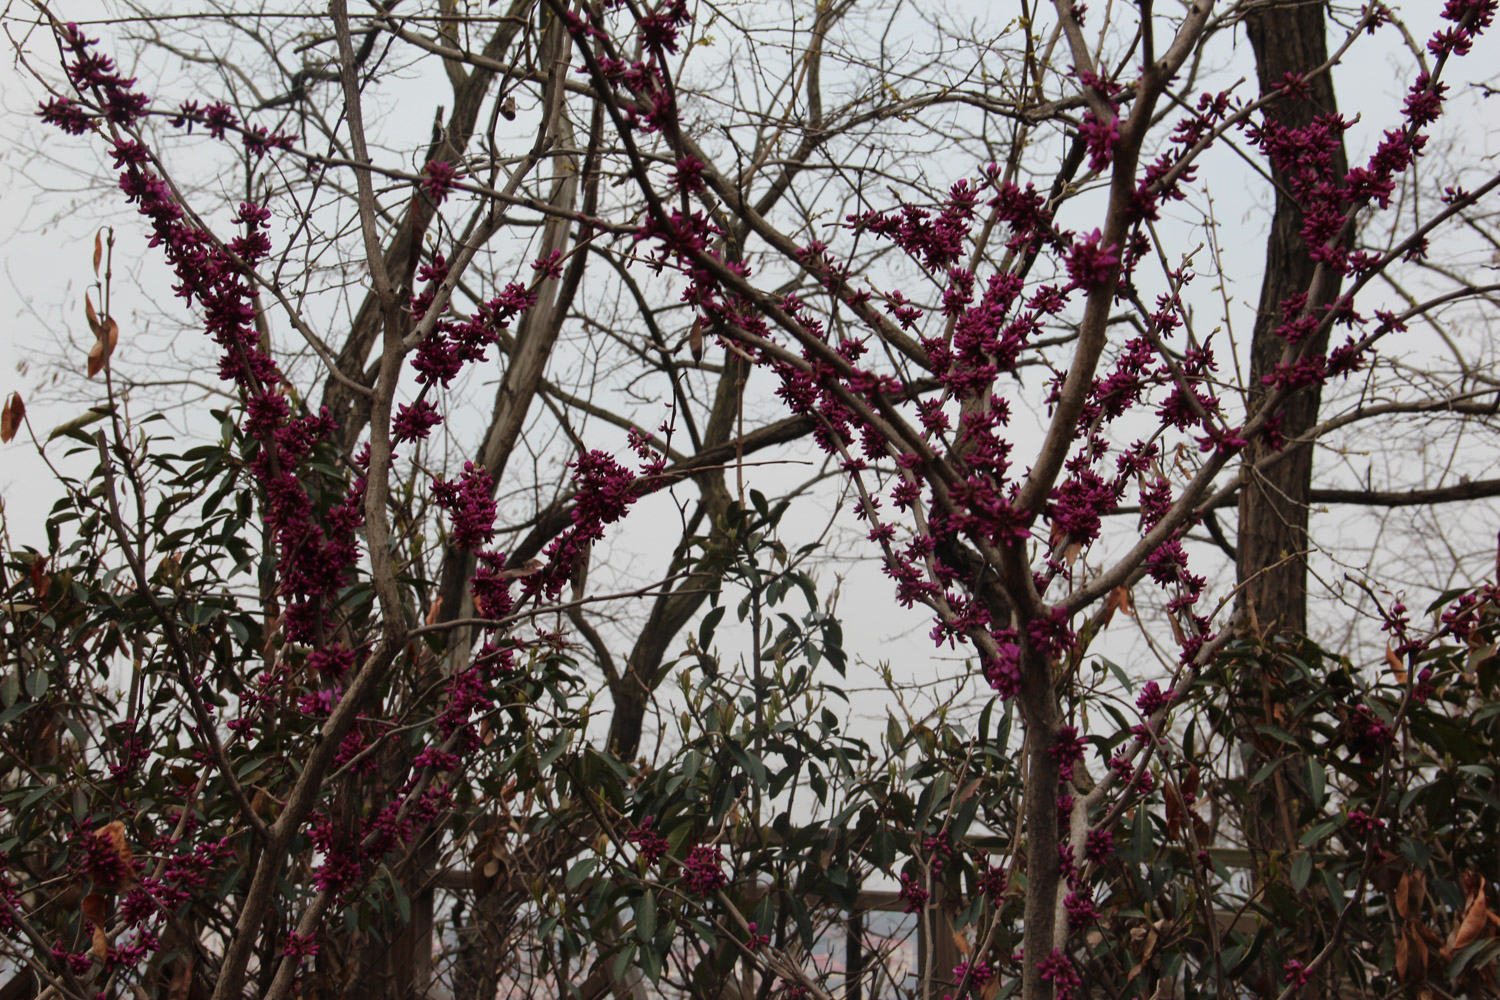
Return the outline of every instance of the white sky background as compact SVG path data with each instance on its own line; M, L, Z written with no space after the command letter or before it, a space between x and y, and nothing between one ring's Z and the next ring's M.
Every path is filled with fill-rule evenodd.
M22 391L32 424L40 434L81 412L83 358L91 338L83 321L82 295L89 282L93 232L101 223L117 226L120 260L141 257L138 288L116 287L116 312L122 327L118 365L162 365L165 357L206 357L199 342L173 342L160 313L176 309L165 267L116 191L101 195L91 181L108 166L102 144L41 128L33 116L40 89L13 67L0 75L4 123L0 146L0 359L0 392ZM1331 550L1315 559L1315 571L1337 584L1345 571L1361 571L1377 538L1382 546L1374 575L1417 593L1447 586L1459 554L1466 571L1484 576L1497 522L1494 504L1476 504L1436 512L1413 508L1397 511L1388 525L1344 507L1314 515L1313 538ZM961 652L935 651L926 637L929 615L899 610L858 524L845 515L838 525L864 560L831 565L820 572L820 590L831 591L835 569L844 574L839 605L850 653L868 663L890 662L898 676L917 680L951 678L960 671ZM1268 186L1227 149L1219 149L1199 173L1211 183L1235 330L1244 352L1258 295L1271 193ZM1356 433L1348 455L1319 450L1316 475L1319 485L1355 485L1368 466L1376 488L1451 483L1460 473L1485 478L1500 451L1492 437L1468 435L1453 452L1421 445L1416 436L1373 441ZM1415 70L1397 32L1386 30L1359 43L1334 76L1341 112L1361 122L1347 137L1351 164L1359 164L1398 115L1400 100ZM1472 55L1449 63L1450 103L1422 169L1442 169L1444 148L1464 163L1493 171L1497 140L1494 102L1482 103L1466 84L1497 63L1499 29L1484 37ZM41 544L45 514L60 493L39 457L18 440L0 450L0 484L13 543ZM660 564L661 547L675 543L677 518L664 494L644 502L596 555L592 586L606 588L611 569ZM434 61L425 62L423 73L402 88L399 104L381 95L367 112L378 135L419 142L426 137L434 106L450 98ZM1218 89L1242 78L1239 96L1255 94L1251 46L1241 38L1215 40L1212 51L1220 63L1200 89ZM1132 624L1120 620L1093 649L1148 675L1154 671ZM1211 577L1210 599L1225 593L1233 569L1216 549L1198 546L1193 569ZM1441 350L1436 336L1416 326L1403 342L1386 344L1387 355L1421 360ZM827 501L783 526L783 537L793 549L822 531ZM1419 42L1438 24L1436 0L1395 4ZM1315 593L1314 617L1327 637L1339 641L1350 615L1322 601ZM1204 277L1191 288L1199 315L1215 324L1223 311L1218 291ZM768 494L807 475L804 467L751 470ZM59 1L58 14L81 21L103 15L115 5ZM1072 204L1061 222L1084 232L1096 227L1088 198ZM192 95L180 77L156 87L153 73L142 72L150 90L172 103ZM1029 415L1017 411L1017 462L1024 465L1036 438L1023 430ZM1169 242L1186 249L1203 242L1202 232L1189 220ZM857 699L856 714L883 721L887 698ZM1464 328L1487 360L1495 356L1484 325ZM935 163L936 172L970 176L981 164ZM475 406L488 406L491 383L475 381ZM988 19L1005 22L1016 4L994 3ZM955 20L977 17L970 4L946 4ZM1386 293L1374 287L1359 303L1367 315ZM100 27L105 51L123 53L110 28ZM636 419L653 428L661 415L642 407ZM1130 518L1118 518L1116 541L1129 540ZM720 647L732 651L732 632L721 632ZM868 671L850 682L857 687L874 682ZM212 391L216 375L201 371L203 386ZM774 402L766 389L758 406L768 412ZM1221 334L1221 374L1230 360ZM88 467L64 462L62 467L82 475ZM1144 607L1152 598L1143 586L1136 597ZM1224 528L1233 538L1233 514L1227 511ZM1325 393L1325 407L1341 392L1336 386ZM37 38L32 51L47 53L48 46ZM1018 399L1034 397L1032 380ZM1096 18L1105 3L1090 4Z

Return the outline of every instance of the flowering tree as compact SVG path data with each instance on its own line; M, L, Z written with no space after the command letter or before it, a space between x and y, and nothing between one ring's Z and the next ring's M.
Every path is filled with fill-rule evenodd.
M207 22L251 39L263 64L221 62L223 96L149 93L89 30L48 9L17 56L45 89L41 120L108 151L119 194L141 217L178 301L213 346L223 399L201 444L181 449L132 405L111 238L96 241L88 373L105 384L97 410L52 435L89 456L48 523L48 546L10 551L6 595L4 933L14 995L232 997L671 993L699 996L1309 996L1492 992L1495 798L1496 589L1476 582L1435 602L1430 625L1371 584L1388 655L1379 672L1239 615L1190 561L1197 525L1332 427L1305 417L1312 392L1382 372L1378 350L1454 302L1487 301L1496 288L1455 267L1451 287L1393 309L1365 298L1461 225L1489 234L1478 208L1500 183L1492 172L1429 192L1413 177L1455 71L1493 21L1495 0L1449 0L1406 89L1401 118L1357 167L1346 166L1351 123L1330 110L1301 114L1340 56L1393 19L1379 4L1363 9L1329 57L1263 80L1260 93L1200 89L1199 70L1228 27L1276 16L1253 4L1093 12L1062 0L1046 15L1024 3L1014 51L940 25L945 50L914 70L870 41L915 17L820 3L785 33L785 76L766 87L758 26L712 6L517 0L501 14L437 5L356 15L338 0L325 13ZM755 489L759 455L803 439L843 497L901 605L930 615L932 643L969 657L952 696L933 713L913 712L898 680L882 746L834 712L848 665L842 629L787 515L798 488ZM1267 280L1250 386L1225 380L1237 356L1195 324L1193 281L1225 276L1175 235L1205 162L1237 142L1265 160L1278 187L1277 239L1307 259ZM425 145L377 123L378 93L404 61L439 66L451 94ZM898 980L886 943L864 955L861 886L883 878L922 931L921 974ZM599 560L637 508L673 498L680 522L654 577ZM1154 592L1159 677L1111 666L1092 644L1135 607L1135 587ZM974 155L925 174L891 150L855 169L854 151L924 115L910 142ZM1494 385L1481 380L1379 413L1493 407ZM855 927L841 970L819 960L829 922ZM749 630L739 662L714 643L731 605ZM464 405L497 359L495 398L471 427ZM147 26L148 52L192 56L164 27ZM1422 206L1410 222L1374 223L1400 198ZM26 422L19 397L6 404L7 439ZM219 193L189 178L211 162Z

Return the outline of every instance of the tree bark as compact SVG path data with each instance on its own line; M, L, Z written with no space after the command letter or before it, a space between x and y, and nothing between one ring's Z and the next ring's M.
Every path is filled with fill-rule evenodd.
M1264 630L1305 633L1307 626L1307 576L1308 520L1313 448L1305 446L1248 482L1240 494L1237 563L1240 599ZM1274 214L1267 242L1265 270L1251 347L1250 390L1252 405L1263 394L1261 380L1282 358L1286 342L1274 333L1282 321L1281 304L1287 297L1307 290L1316 267L1301 236L1302 210L1286 191L1284 175L1272 168L1277 187ZM1257 6L1246 15L1245 26L1256 57L1257 73L1262 93L1274 91L1288 74L1305 74L1327 60L1325 3L1290 0ZM1304 127L1316 116L1337 111L1332 79L1326 72L1310 80L1308 97L1282 97L1267 106L1267 116L1289 127ZM1281 410L1281 430L1288 440L1309 430L1317 420L1321 391L1314 385L1290 397ZM1334 153L1333 170L1341 176L1348 171L1342 143ZM1264 446L1254 443L1246 453L1246 469L1265 455ZM1310 348L1317 354L1327 350L1327 334Z
M1258 441L1245 452L1247 479L1240 492L1237 558L1238 599L1261 634L1304 635L1307 629L1308 524L1314 445L1301 446L1264 471L1250 472L1270 452ZM1262 378L1285 357L1287 342L1275 332L1284 320L1282 303L1293 295L1309 292L1316 265L1302 236L1303 211L1288 191L1286 176L1272 164L1276 205L1267 241L1264 273L1251 347L1249 402L1253 408L1263 395ZM1325 1L1274 0L1251 9L1244 24L1255 55L1261 93L1272 93L1291 75L1302 76L1327 61ZM1283 763L1270 780L1250 789L1242 824L1246 843L1259 863L1255 875L1257 885L1271 876L1273 851L1284 860L1299 847L1297 840L1310 801L1301 777L1305 772L1304 758L1295 755ZM1305 96L1284 95L1268 105L1265 116L1289 128L1305 128L1315 117L1337 113L1337 103L1330 73L1310 78ZM1286 687L1273 669L1246 675L1241 696L1248 705L1260 704L1263 724L1280 721ZM1321 393L1312 385L1289 397L1280 410L1281 431L1289 441L1309 431L1317 422ZM1299 926L1297 957L1306 960L1319 929L1308 914ZM1331 169L1340 180L1348 170L1342 142L1333 151ZM1270 760L1261 749L1245 761L1248 776ZM1319 301L1307 305L1316 311L1338 296L1337 279ZM1324 332L1307 348L1313 355L1326 353L1329 336ZM1322 978L1298 991L1298 996L1313 996L1330 984ZM1266 986L1275 989L1275 971L1267 974ZM1285 725L1296 726L1287 712Z

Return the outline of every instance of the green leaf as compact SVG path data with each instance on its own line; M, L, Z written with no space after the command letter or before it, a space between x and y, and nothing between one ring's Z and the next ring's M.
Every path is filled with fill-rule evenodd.
M1461 587L1444 591L1430 604L1426 610L1425 614L1430 615L1451 602L1468 591L1468 587Z
M411 919L411 902L399 881L393 873L387 872L393 891L393 896L399 919L402 925L409 924Z
M576 888L591 875L598 863L598 858L588 858L576 863L570 868L565 877L565 887L570 890Z
M542 770L546 768L559 757L570 744L573 734L565 730L555 739L537 763L537 769Z
M1134 685L1132 680L1120 666L1114 662L1106 658L1101 656L1100 660L1122 685L1128 693L1134 694Z
M636 933L642 942L649 945L656 932L657 926L657 909L655 897L653 890L647 890L635 907Z
M1260 768L1250 781L1250 786L1255 787L1269 778L1286 758L1277 758Z
M641 971L645 978L653 983L658 981L662 972L660 953L666 949L660 949L652 942L647 942L640 951L640 965Z
M45 695L49 684L49 675L44 669L36 668L28 673L26 681L26 691L33 701L41 701Z
M900 725L894 716L888 716L886 731L886 735L889 747L892 752L898 752L902 745L902 730Z
M742 747L733 739L725 736L725 742L733 756L757 787L764 789L767 785L767 772L764 764L758 756Z
M49 443L60 436L66 436L90 445L94 445L94 440L81 432L83 428L103 419L112 412L113 407L101 406L92 408L84 414L63 423L54 428L49 434L45 442Z
M1345 824L1344 818L1340 817L1316 825L1310 828L1303 833L1298 842L1303 846L1310 846L1317 843Z
M1408 809L1420 794L1429 789L1432 785L1423 783L1406 790L1398 804L1398 815L1404 815Z
M1138 865L1144 863L1151 853L1151 832L1147 809L1137 808L1129 849L1126 854L1130 861Z
M1318 873L1335 909L1341 909L1345 904L1345 893L1344 888L1335 874L1327 869L1320 869Z
M1313 867L1312 855L1306 851L1297 854L1291 868L1291 882L1294 890L1300 893L1307 885L1312 873Z
M1500 953L1500 940L1492 938L1483 938L1473 942L1458 952L1446 970L1446 977L1451 981L1456 980L1479 954L1487 952L1482 960L1474 963L1475 968L1480 968L1494 960Z
M1282 727L1272 724L1263 724L1256 727L1257 732L1268 735L1285 744L1295 747L1301 746L1295 737Z
M1256 934L1248 950L1240 961L1229 969L1228 975L1231 980L1238 978L1260 954L1269 935L1271 925L1269 921L1260 921Z
M1315 809L1322 811L1326 798L1326 776L1322 765L1316 758L1309 758L1307 762L1309 783L1308 787L1310 799Z
M1008 745L1014 719L1014 708L1015 702L1013 700L1005 702L1005 710L995 736L995 741L1002 753Z
M810 914L799 894L793 893L788 898L788 904L804 947L810 952L813 950L816 940Z
M702 620L698 633L698 640L699 648L705 652L709 650L716 627L722 619L726 610L725 606L718 606L709 610Z
M810 787L820 804L826 804L828 789L827 783L818 768L812 767L809 771L808 779Z
M626 970L635 956L638 947L636 942L629 942L616 957L613 963L612 977L617 982L622 980Z

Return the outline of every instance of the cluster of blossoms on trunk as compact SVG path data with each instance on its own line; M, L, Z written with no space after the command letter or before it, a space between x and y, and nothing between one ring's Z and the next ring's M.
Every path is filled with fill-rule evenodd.
M1292 390L1356 372L1376 340L1400 328L1399 318L1378 314L1375 327L1354 309L1354 293L1392 257L1350 249L1353 215L1369 206L1388 208L1398 177L1413 166L1442 107L1442 66L1494 20L1494 0L1449 0L1442 15L1453 24L1431 40L1437 63L1413 82L1404 104L1405 127L1388 131L1367 163L1336 177L1331 157L1349 123L1327 114L1298 129L1255 114L1270 98L1305 95L1305 80L1292 77L1253 105L1225 93L1205 93L1175 125L1166 149L1142 170L1105 230L1077 233L1059 226L1046 195L1008 180L998 164L951 186L943 203L866 210L845 219L848 230L891 242L941 288L941 308L931 317L899 289L874 287L840 263L831 247L815 239L795 249L795 261L828 297L863 323L834 338L803 295L757 296L744 262L724 256L721 229L683 197L679 207L642 183L649 209L637 232L655 269L674 268L701 329L714 330L778 382L776 393L792 413L814 418L813 440L851 477L857 509L904 606L923 603L935 612L931 637L937 646L973 645L986 680L1005 698L1018 696L1028 673L1064 661L1077 650L1074 616L1083 609L1069 594L1047 595L1075 583L1076 559L1135 485L1139 494L1141 535L1157 539L1139 567L1163 592L1180 630L1180 662L1192 666L1216 636L1201 604L1207 581L1189 568L1179 490L1164 473L1166 431L1181 434L1218 467L1259 438L1275 451L1285 445L1277 407ZM1159 219L1163 204L1184 198L1201 152L1237 128L1287 176L1303 213L1303 236L1318 263L1355 286L1326 302L1299 295L1281 304L1287 356L1265 379L1269 404L1237 426L1215 390L1220 362L1213 344L1184 337L1191 269L1164 267L1167 287L1150 308L1139 302L1137 272L1155 253L1145 225ZM1139 304L1146 325L1085 388L1058 477L1042 499L1022 496L1031 469L1016 466L1009 421L1014 402L996 391L1047 325L1071 307L1089 310L1114 302ZM617 96L622 132L660 133L674 149L675 163L663 188L685 195L710 185L705 166L686 143L663 83L684 15L672 12L636 22L638 50L653 57L628 65L613 55L615 31L585 15L571 15L570 29L585 56L583 71ZM1121 164L1123 81L1083 70L1078 84L1110 112L1087 111L1078 130L1092 171L1132 168ZM1109 774L1129 795L1145 795L1155 786L1145 763L1180 690L1151 685L1140 696L1136 740L1107 761ZM1068 927L1083 930L1099 916L1088 880L1114 853L1111 831L1091 828L1083 837L1084 866L1065 843L1060 861ZM978 275L964 256L982 215L1005 227L1008 269ZM880 341L924 369L942 389L919 401L902 380L865 362ZM1073 807L1071 776L1087 745L1067 726L1050 740L1060 779L1058 813L1065 824ZM1082 984L1062 950L1037 960L1041 975L1061 999L1075 995ZM1148 410L1164 432L1121 447L1105 433L1128 414ZM1331 352L1310 351L1313 334L1337 324L1359 330ZM927 906L928 889L903 873L900 895L909 913ZM1049 254L1066 280L1027 284L1032 262ZM1367 720L1351 739L1373 747L1388 737ZM1071 372L1056 373L1049 404L1061 405ZM1366 11L1362 25L1372 31L1390 18L1377 4ZM986 556L979 564L954 556L962 542ZM1006 600L985 600L998 570ZM1032 544L1044 554L1017 579ZM1402 250L1420 255L1421 239Z
M686 0L671 0L639 14L610 2L602 19L561 7L564 22L633 156L638 136L659 137L671 154L637 171L646 205L632 236L649 267L678 275L694 324L772 378L787 410L814 422L813 440L845 473L899 603L930 608L934 646L973 649L978 673L1005 699L1021 698L1080 650L1088 584L1078 559L1134 488L1149 548L1136 567L1161 590L1180 631L1180 664L1193 665L1216 636L1203 604L1206 581L1189 567L1182 493L1162 470L1173 435L1217 468L1255 441L1283 446L1276 408L1290 392L1356 371L1378 340L1405 328L1401 315L1357 313L1353 296L1397 255L1422 256L1423 235L1384 255L1351 248L1356 213L1390 205L1399 178L1414 166L1444 103L1443 67L1493 21L1497 0L1446 0L1447 27L1428 43L1435 62L1407 90L1404 126L1387 132L1366 164L1337 175L1334 153L1351 123L1329 114L1293 129L1226 93L1202 93L1176 123L1163 152L1134 176L1139 140L1127 126L1129 82L1085 70L1074 75L1091 102L1076 131L1091 172L1120 171L1130 182L1107 225L1081 233L1062 228L1050 197L991 163L951 185L938 205L905 204L848 215L845 232L889 242L941 290L931 309L853 272L827 243L810 239L786 252L830 301L859 321L834 327L802 294L761 294L710 212L692 206L716 180L685 136L667 62L691 19ZM329 624L343 592L359 578L371 448L366 444L335 496L310 485L337 429L329 412L301 412L264 340L256 268L271 257L270 210L249 200L237 206L234 237L220 240L191 216L137 132L152 103L72 24L56 28L78 98L51 97L39 116L67 134L105 136L124 197L140 211L175 275L175 290L220 350L219 375L239 397L243 459L260 492L262 525L272 546L280 631L294 653L268 667L224 726L249 740L288 696L313 719L333 716L371 649ZM522 608L555 600L665 465L664 454L635 432L636 470L605 451L584 450L569 463L573 495L568 526L548 542L536 570L517 574L495 544L495 478L479 461L429 483L433 503L447 515L447 544L472 555L478 567L468 584L482 625L477 654L444 679L434 743L411 748L384 802L361 818L326 802L307 819L317 890L341 904L357 898L381 864L453 807L466 757L482 743L477 720L502 706L529 645L513 624ZM1197 158L1229 129L1239 129L1288 180L1314 260L1350 286L1326 302L1302 292L1280 303L1286 356L1264 380L1270 406L1235 425L1216 389L1220 357L1187 335L1189 267L1165 268L1166 289L1147 307L1137 289L1155 252L1146 227L1193 182ZM538 300L537 285L563 273L557 251L533 262L534 283L512 282L466 317L452 311L450 258L436 252L419 268L404 310L429 332L409 352L418 397L397 405L385 446L417 445L445 420L434 398L490 353ZM74 837L71 863L79 879L122 896L119 912L132 936L104 953L106 968L133 966L154 950L166 916L210 882L234 850L230 839L195 837L195 821L183 814L176 830L142 846L147 866L92 830ZM1077 311L1099 315L1116 303L1138 306L1144 322L1103 371L1055 372L1045 404L1066 417L1056 469L1036 491L1009 426L1016 401L999 390L1049 329ZM1083 932L1100 917L1093 879L1116 852L1112 830L1087 826L1053 855L1068 932ZM1105 761L1106 778L1128 796L1151 792L1150 755L1183 688L1147 684L1135 703L1141 720ZM661 864L672 848L645 816L627 838L649 868L704 906L731 883L720 847L700 843L675 867ZM295 154L296 137L240 121L225 105L188 103L163 116L172 127L239 144L255 159ZM1052 721L1038 757L1058 775L1044 802L1065 825L1078 809L1073 780L1091 745L1077 727ZM1376 713L1357 705L1337 737L1352 755L1373 760L1396 736ZM1080 976L1062 941L1028 960L1059 999L1080 995ZM439 207L465 176L458 165L429 160L412 188ZM985 270L967 257L978 225L1004 226L1008 267ZM378 719L362 717L340 742L337 765L366 769ZM1464 640L1493 592L1458 600L1443 616L1443 634ZM123 780L148 762L150 743L130 725L111 776ZM1122 446L1107 432L1135 413L1148 413L1161 432ZM933 877L941 876L957 856L944 831L921 842ZM985 862L977 886L993 906L1004 902L1013 874ZM880 367L891 344L925 374L931 393ZM909 913L932 905L929 885L907 871L898 895ZM955 968L955 979L977 990L998 974L986 960ZM294 961L317 954L317 935L290 931L283 952ZM1401 608L1387 618L1401 656L1415 651ZM83 972L97 957L55 944L61 966ZM1352 333L1329 353L1310 349L1334 325ZM13 887L0 875L0 931L11 918ZM1288 77L1275 97L1298 98L1307 81ZM1354 809L1349 824L1371 834L1380 821ZM1053 264L1050 280L1027 281L1041 258ZM1287 982L1305 982L1303 966L1288 963ZM749 924L752 950L770 943ZM1375 28L1386 18L1373 8L1363 22ZM1421 674L1413 698L1432 696ZM609 26L629 15L633 34Z
M220 349L218 375L239 395L245 464L260 491L262 524L273 544L280 629L301 665L282 657L240 697L238 714L223 723L236 738L251 739L289 694L302 714L318 719L331 715L369 652L369 645L349 645L330 616L342 592L358 577L370 447L361 448L343 492L330 500L308 481L312 464L326 457L337 429L328 411L297 413L286 380L263 340L255 268L271 257L270 211L254 202L242 202L231 220L239 232L225 241L197 223L137 133L153 102L73 23L56 27L78 98L52 97L40 107L41 120L71 135L101 134L108 138L121 192L150 223L151 240L175 271L177 297L199 311L204 331ZM372 815L349 823L335 804L311 814L305 832L320 856L312 882L340 904L357 899L386 856L409 847L415 835L453 807L454 776L480 741L476 720L500 705L526 642L505 624L517 605L516 575L506 569L505 554L486 549L495 534L494 484L487 469L468 461L457 479L431 481L433 502L449 515L449 544L476 552L478 568L470 584L479 614L493 621L471 665L448 679L445 701L434 727L440 743L415 750L406 763L406 776ZM197 823L191 813L181 816L180 828L143 846L158 868L148 875L95 831L81 830L73 840L77 877L96 888L125 893L118 909L131 944L112 945L102 959L107 969L134 967L160 946L153 929L212 880L234 851L231 838L193 841ZM395 445L424 440L444 419L428 392L449 385L465 366L480 361L537 298L534 287L514 281L467 318L450 315L449 305L410 357L421 394L394 413L390 434ZM575 460L573 527L549 546L545 568L525 579L519 601L555 599L579 558L634 502L636 474L597 450ZM202 125L214 141L238 141L257 160L275 153L295 153L296 136L241 122L226 105L188 102L162 117L185 132ZM335 764L369 774L375 763L369 751L380 720L363 715L341 740ZM420 288L406 305L414 323L423 321L449 271L440 252L415 272ZM143 733L123 732L120 763L109 765L117 781L136 774L152 755ZM435 203L441 203L462 174L446 162L427 163L416 186ZM706 896L725 879L708 857L689 859L688 883ZM290 933L283 953L296 959L317 954L316 934ZM96 956L56 946L54 958L79 974L92 966ZM631 442L647 475L659 473L664 461L645 441ZM533 265L539 279L557 276L561 260L556 254Z

